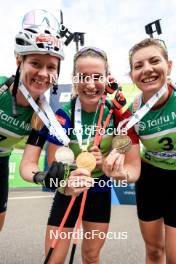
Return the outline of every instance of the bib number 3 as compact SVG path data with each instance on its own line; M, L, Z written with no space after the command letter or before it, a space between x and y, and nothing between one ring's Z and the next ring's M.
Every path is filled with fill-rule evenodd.
M174 149L174 147L172 139L168 137L165 137L159 140L159 144L163 144L163 145L162 149L166 151L170 151Z

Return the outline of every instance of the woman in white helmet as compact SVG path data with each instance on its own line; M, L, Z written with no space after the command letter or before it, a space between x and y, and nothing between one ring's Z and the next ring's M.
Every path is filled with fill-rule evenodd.
M17 67L16 75L9 78L0 76L0 230L2 229L4 222L7 208L8 190L8 183L9 169L8 167L10 154L14 145L24 137L30 133L32 116L40 100L40 96L46 91L53 86L52 82L59 74L60 62L64 57L62 41L59 34L59 24L56 18L51 14L44 10L33 10L25 15L23 19L23 26L21 31L15 36L15 52L18 69Z

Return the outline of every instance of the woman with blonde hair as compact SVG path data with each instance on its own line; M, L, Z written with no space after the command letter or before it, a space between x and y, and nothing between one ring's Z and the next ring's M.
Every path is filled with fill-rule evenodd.
M176 126L175 110L176 100L176 90L173 84L169 80L172 68L172 63L168 57L168 52L165 43L161 40L148 38L134 45L130 51L129 55L130 69L131 67L130 75L133 82L142 92L134 101L130 108L121 118L122 121L126 120L128 125L128 120L135 117L137 122L133 128L133 133L137 143L140 139L141 145L141 159L142 161L140 177L136 184L136 196L138 217L142 235L145 243L146 251L146 264L172 264L176 263L176 253L175 249L176 241L176 194L175 190L176 180L176 136L175 138ZM108 158L105 164L105 168L106 173L117 175L119 173L118 168L114 168L115 153L112 161L112 156ZM116 121L120 122L118 117ZM145 115L142 114L146 111Z

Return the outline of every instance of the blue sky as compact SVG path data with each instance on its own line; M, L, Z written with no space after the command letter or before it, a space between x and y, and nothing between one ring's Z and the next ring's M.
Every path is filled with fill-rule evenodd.
M13 53L14 45L14 37L21 27L21 21L24 14L32 9L39 8L45 9L51 12L58 17L60 7L64 14L64 24L69 27L70 31L78 31L85 32L85 45L92 45L104 49L107 53L112 74L116 77L119 82L129 82L128 73L128 51L132 45L146 37L144 26L149 23L157 19L161 19L161 25L163 34L158 37L164 39L168 47L170 57L173 61L173 64L176 64L176 2L175 0L98 0L62 0L58 1L34 0L27 1L17 0L8 0L1 2L0 17L0 33L1 37L0 46L1 54L0 75L10 75L16 71L15 60ZM72 62L76 44L72 43L65 50L66 58L62 65L60 83L67 83L71 82ZM173 68L172 78L176 81L176 65Z

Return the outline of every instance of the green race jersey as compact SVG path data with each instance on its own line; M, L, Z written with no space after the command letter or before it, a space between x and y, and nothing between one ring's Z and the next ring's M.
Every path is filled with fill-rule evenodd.
M8 89L0 93L0 157L9 155L11 153L12 149L16 143L20 141L23 137L29 134L31 129L31 119L33 112L32 108L31 107L27 107L17 106L17 110L20 115L16 118L15 119L12 115L12 98L9 89ZM8 78L6 77L0 77L0 87Z
M135 127L136 130L142 144L142 149L141 153L142 159L154 166L165 169L170 170L176 170L176 90L172 89L171 95L168 100L161 108L153 110L151 109L142 119ZM144 105L142 102L141 107Z

